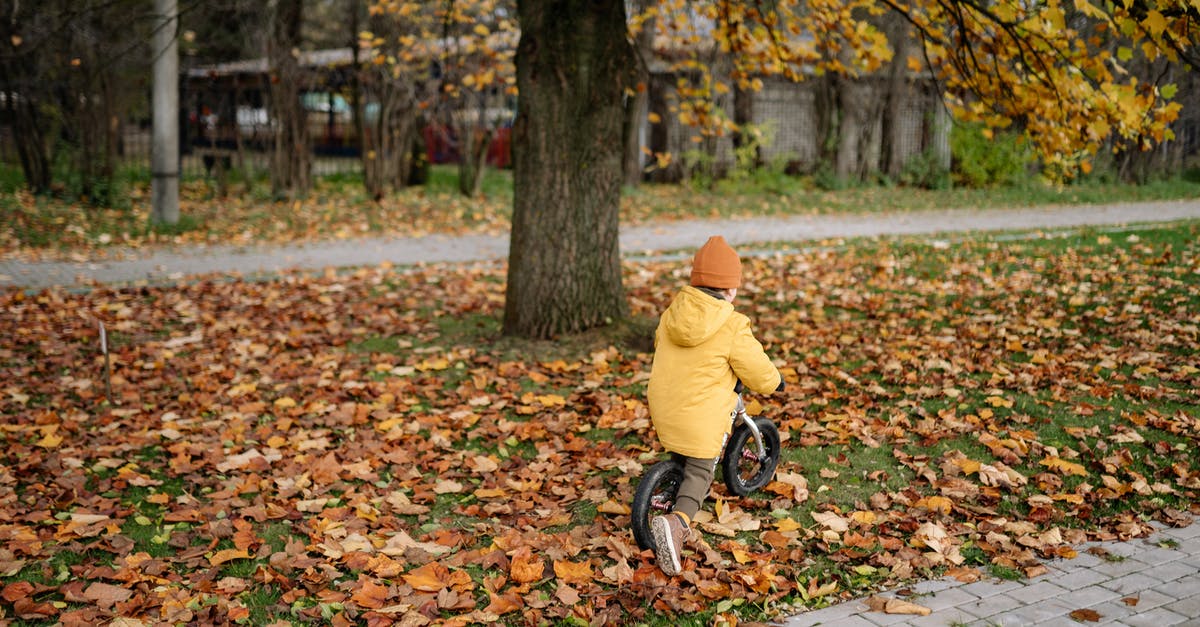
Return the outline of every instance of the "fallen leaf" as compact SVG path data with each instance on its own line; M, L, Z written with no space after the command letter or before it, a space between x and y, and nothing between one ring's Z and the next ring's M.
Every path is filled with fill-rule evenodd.
M926 616L932 613L931 609L905 600L872 595L865 602L872 611L881 612L888 614L897 614Z
M1070 612L1069 616L1076 621L1099 622L1102 616L1094 610L1088 609L1078 609Z

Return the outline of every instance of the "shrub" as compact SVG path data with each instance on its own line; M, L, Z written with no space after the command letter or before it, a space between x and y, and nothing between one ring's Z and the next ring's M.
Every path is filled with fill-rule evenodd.
M1027 174L1026 168L1032 161L1031 153L1017 134L1010 132L995 132L989 139L980 125L955 125L951 134L952 168L954 183L973 188L981 188L1012 185L1023 181Z

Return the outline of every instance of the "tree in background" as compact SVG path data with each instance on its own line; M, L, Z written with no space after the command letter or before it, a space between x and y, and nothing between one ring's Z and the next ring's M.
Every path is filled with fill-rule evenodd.
M122 129L148 86L148 37L155 20L150 5L132 0L49 0L37 3L12 3L4 12L0 24L0 80L3 84L4 104L12 124L13 135L27 186L37 193L51 190L57 170L64 190L101 206L113 202L113 179L122 146Z
M416 122L437 122L436 128L446 130L459 156L459 190L465 195L478 195L489 148L499 127L511 117L510 101L515 92L512 60L516 39L516 26L511 3L497 0L462 0L434 3L409 1L379 0L372 3L369 30L363 33L362 44L371 54L372 81L379 81L381 109L396 106L389 123L407 130L419 130ZM432 114L430 120L424 117L425 111Z
M267 51L269 70L269 103L274 129L274 141L271 162L271 180L273 193L278 197L294 198L306 194L311 186L312 152L308 138L307 117L301 101L305 78L300 66L300 42L304 4L302 0L271 0L268 6L271 12L270 29Z
M366 125L363 157L367 190L378 199L389 189L401 189L411 179L418 160L425 160L420 134L426 111L431 105L434 92L430 56L433 13L414 3L388 2L373 2L369 8L368 29L360 34L360 46L366 55L364 78L364 93L375 109Z
M513 60L517 38L517 29L512 3L494 0L460 0L447 4L437 15L442 30L434 51L439 77L437 108L444 123L454 131L459 155L459 191L467 197L479 194L489 150L499 128L512 118L510 101L516 93Z

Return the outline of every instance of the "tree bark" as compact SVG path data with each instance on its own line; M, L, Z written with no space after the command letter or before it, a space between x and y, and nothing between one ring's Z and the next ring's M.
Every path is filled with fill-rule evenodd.
M268 52L271 71L270 98L275 141L272 156L271 178L273 192L278 197L294 198L307 193L311 185L311 150L308 139L306 114L300 99L302 78L298 58L294 52L298 50L303 14L303 0L274 0L274 16Z
M363 148L364 184L369 194L376 200L382 199L389 189L398 190L404 187L408 178L408 169L414 132L420 132L416 127L415 104L410 90L397 82L387 81L381 74L377 93L379 109L374 125L367 126Z
M637 61L632 67L632 79L633 95L625 99L624 157L623 155L624 185L631 187L637 187L644 178L643 157L644 157L641 132L649 114L649 94L650 72L649 64L654 58L653 42L656 29L656 18L652 15L644 21L635 42ZM634 9L639 12L645 11L654 4L650 0L638 0Z
M840 113L836 156L835 161L835 175L841 180L850 180L857 176L860 159L860 140L863 130L861 109L864 105L856 96L848 79L838 76L838 106Z
M522 32L516 62L520 104L513 131L514 197L504 324L504 333L529 338L546 338L601 326L625 315L627 309L621 279L618 227L622 160L623 93L634 54L626 35L626 16L624 0L519 0L518 11Z
M890 20L898 25L889 32L895 51L890 67L886 85L885 104L882 111L882 144L880 152L880 171L893 179L899 175L904 165L905 156L903 148L900 105L911 100L909 84L907 77L907 58L911 49L912 37L908 26L901 20Z

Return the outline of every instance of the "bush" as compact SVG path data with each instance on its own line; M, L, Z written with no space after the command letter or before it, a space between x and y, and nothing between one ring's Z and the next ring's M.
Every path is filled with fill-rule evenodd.
M942 166L935 152L929 148L906 161L898 178L900 183L905 186L936 190L947 190L953 186L951 172Z
M984 129L979 125L955 125L951 134L952 168L954 183L973 188L982 188L1013 185L1022 182L1027 175L1026 169L1032 159L1030 152L1017 134L1009 132L995 132L990 139L984 135Z

